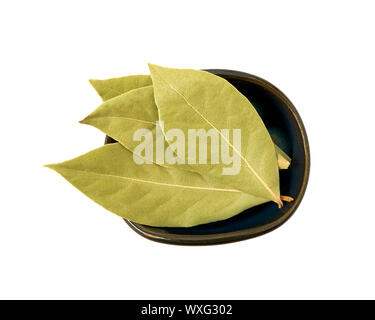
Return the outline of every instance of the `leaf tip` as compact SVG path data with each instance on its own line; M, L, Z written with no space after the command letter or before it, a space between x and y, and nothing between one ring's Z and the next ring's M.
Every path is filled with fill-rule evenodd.
M283 159L279 159L277 160L279 168L279 169L284 170L288 169L290 165L290 162L286 161L288 160Z
M90 84L99 95L101 96L100 88L101 80L94 79L90 79L88 80Z
M148 62L148 67L151 74L157 70L159 70L163 68L163 67L160 66L155 64L149 63Z
M47 164L43 165L43 167L48 168L54 170L55 170L55 165L53 164Z
M87 117L83 119L78 121L78 123L83 124L88 124Z

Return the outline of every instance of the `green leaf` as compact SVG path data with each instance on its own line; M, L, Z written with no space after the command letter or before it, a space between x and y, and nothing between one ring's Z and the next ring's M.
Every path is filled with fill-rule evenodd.
M157 107L154 100L154 91L152 86L142 86L117 95L106 101L87 117L79 123L91 125L99 129L106 134L110 136L132 151L137 146L139 142L133 140L133 135L136 130L144 128L151 130L155 134L155 124L159 119ZM95 80L101 82L100 91L102 96L108 97L116 93L112 91L113 78L105 80ZM280 169L287 169L290 163L290 159L280 148L275 145L277 154L278 165ZM129 81L129 77L123 77L121 78L115 78L124 82ZM143 78L139 78L138 84L143 84ZM143 76L133 76L136 77L145 77ZM100 88L95 84L94 87Z
M60 163L47 166L60 174L73 185L90 198L108 210L122 217L141 224L163 227L187 227L229 218L249 207L268 201L233 189L219 186L213 187L199 174L183 170L162 167L155 164L137 165L134 160L135 155L119 144L113 143L99 148L74 159Z
M180 166L214 178L223 185L240 190L248 194L274 201L281 207L282 203L280 197L278 168L275 148L271 138L261 119L252 105L238 90L225 80L208 72L186 69L171 69L149 64L154 90L155 99L159 112L159 118L164 121L166 133L169 129L180 128L187 137L189 129L203 129L208 130L212 129L219 134L222 140L226 141L233 153L240 156L242 166L238 175L222 175L224 164L188 164L194 160L189 158L189 151L185 152L186 156L185 163ZM241 129L241 151L222 133L220 129Z
M133 75L131 76L127 76L102 80L91 79L89 81L94 88L101 97L103 101L105 101L124 93L134 89L150 85L152 85L151 79L149 75Z
M278 165L280 169L288 169L289 167L291 162L291 158L280 148L275 144L276 151L277 157Z
M147 86L135 89L106 101L94 111L84 119L80 121L80 123L94 126L119 142L128 149L132 151L139 145L139 141L136 141L132 138L137 129L147 129L151 131L154 137L156 136L156 122L158 119L158 111L154 101L153 86ZM152 148L155 149L156 142Z

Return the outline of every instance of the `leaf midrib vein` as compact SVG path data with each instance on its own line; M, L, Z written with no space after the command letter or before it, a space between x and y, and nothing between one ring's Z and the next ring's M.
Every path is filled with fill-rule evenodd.
M224 192L241 193L241 191L236 189L213 188L211 187L200 187L185 185L174 184L159 182L148 180L128 177L124 176L120 176L111 174L100 173L96 172L83 170L68 168L61 168L64 170L69 170L77 172L81 172L83 173L96 175L121 179L122 179L135 182L152 184L157 185L168 187L172 187L189 189L202 190L211 191Z
M133 121L144 123L155 125L157 125L154 122L140 119L133 118L120 116L98 116L101 118L115 118L128 120Z

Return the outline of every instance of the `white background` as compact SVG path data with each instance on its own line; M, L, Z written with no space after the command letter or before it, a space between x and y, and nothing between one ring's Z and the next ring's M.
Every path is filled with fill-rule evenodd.
M136 1L3 1L0 5L0 116L1 143L0 212L0 298L105 298L124 299L211 298L250 299L273 298L375 298L375 260L374 157L375 25L373 1ZM284 226L262 237L237 243L210 247L178 247L151 242L134 233L120 218L106 211L84 196L58 175L42 165L72 158L103 144L103 133L77 122L99 105L100 100L86 79L148 73L146 62L180 68L221 68L245 71L265 78L281 89L293 101L305 123L310 142L312 159L311 176L306 195L297 212Z

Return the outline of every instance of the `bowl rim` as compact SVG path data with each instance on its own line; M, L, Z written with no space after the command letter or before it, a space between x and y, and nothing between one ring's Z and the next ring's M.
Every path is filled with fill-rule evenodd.
M301 118L297 110L293 104L284 93L275 86L263 78L247 73L239 71L224 69L206 69L203 70L221 76L229 76L238 80L242 80L259 85L273 93L289 110L295 119L302 137L305 161L305 165L302 185L290 208L282 216L275 220L259 227L253 227L230 232L201 235L191 235L170 233L159 228L157 233L151 230L152 227L135 223L128 220L124 219L131 229L140 235L150 240L167 244L182 245L209 245L229 243L248 239L256 237L272 231L284 224L294 213L300 204L305 193L307 186L310 173L310 150L306 131ZM106 136L106 143L110 142L110 137Z

